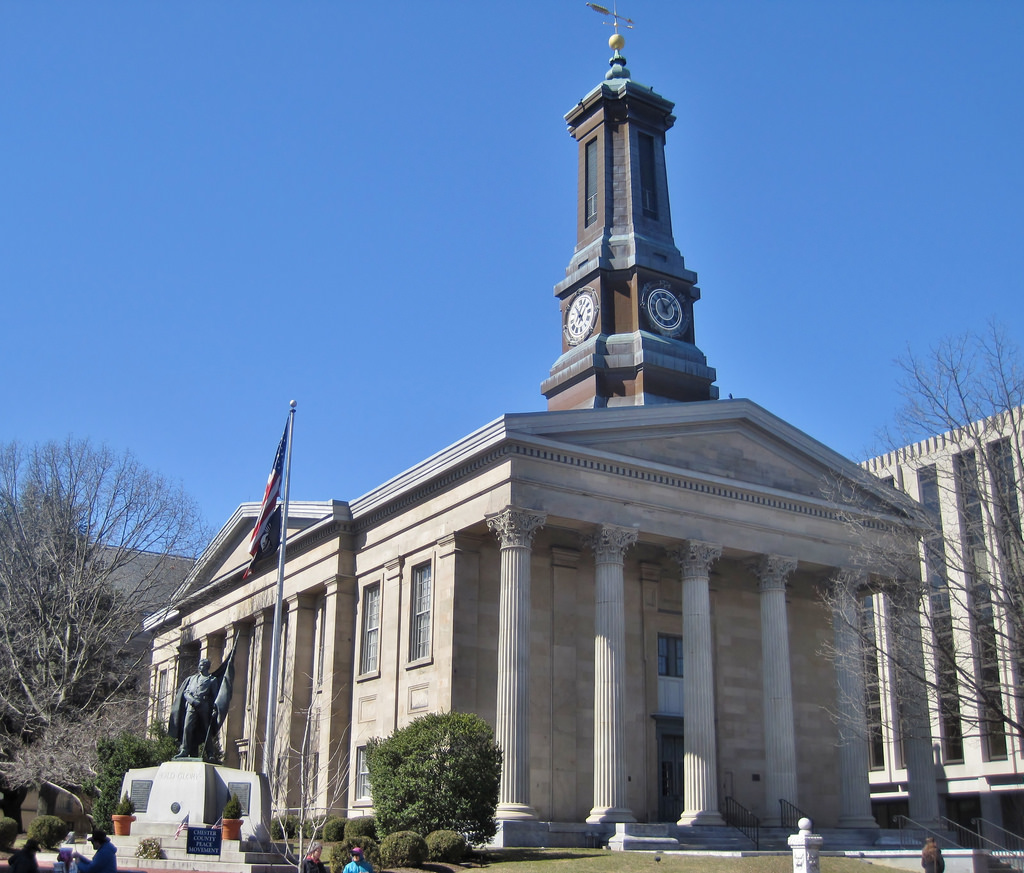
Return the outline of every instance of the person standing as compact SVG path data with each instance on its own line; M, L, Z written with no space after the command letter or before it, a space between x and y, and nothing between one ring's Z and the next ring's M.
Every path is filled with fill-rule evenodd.
M321 843L314 841L310 846L303 863L301 873L328 873L326 866L321 860L321 856L323 847Z
M921 865L924 869L925 873L943 873L945 866L941 851L933 837L927 837L922 852L922 856Z
M35 839L29 838L21 849L13 853L10 857L8 861L12 873L38 873L39 869L36 855L39 849L39 844Z
M342 873L373 873L373 869L371 864L363 859L363 853L361 847L353 847L351 850L352 859L343 869Z
M116 848L110 841L105 832L100 829L95 829L89 839L95 852L92 859L86 859L75 851L73 858L77 863L79 873L116 873L117 868L116 861Z

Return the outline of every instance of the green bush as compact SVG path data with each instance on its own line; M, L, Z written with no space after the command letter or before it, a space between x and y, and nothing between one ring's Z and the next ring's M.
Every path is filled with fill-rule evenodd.
M380 832L387 833L405 830L427 833L438 830L451 830L464 834L474 844L486 843L498 832L494 817L497 806L502 754L487 723L474 714L452 712L426 715L397 730L387 739L373 739L368 744L366 753L374 812Z
M428 858L428 847L423 837L413 831L398 831L387 835L380 844L380 849L383 866L388 867L421 867Z
M242 805L237 795L233 792L225 805L222 814L224 819L233 819L237 820L242 818Z
M51 815L42 815L32 821L28 829L28 837L36 839L45 849L54 849L58 847L68 832L68 824L61 818Z
M130 769L156 766L171 759L177 751L178 746L175 740L167 735L166 731L161 725L155 724L150 728L150 735L148 739L126 730L117 736L99 738L97 743L98 773L95 779L83 786L86 791L97 798L92 807L92 816L96 827L112 832L112 823L110 817L113 813L121 795L124 775Z
M344 833L344 839L352 841L351 845L360 845L359 839L367 836L376 841L378 837L378 833L376 825L376 820L374 816L366 816L348 820L345 826Z
M327 819L324 824L322 837L324 842L338 842L344 839L345 827L347 823L347 818L343 817L332 816Z
M308 840L316 837L323 840L322 834L325 818L323 817L305 819L302 823L302 834L304 838Z
M425 839L429 855L429 860L434 861L457 863L461 862L467 853L467 843L462 834L449 830L439 830L429 833Z
M130 816L134 814L135 810L134 804L126 792L121 798L114 810L114 815L125 816Z
M272 820L270 828L270 835L273 840L294 839L297 835L299 831L299 820L297 816L289 814L283 817L278 816Z
M332 873L338 873L351 861L351 848L358 845L363 851L364 859L370 863L375 870L379 870L383 867L380 850L377 842L373 837L365 836L354 841L347 838L331 847L328 853L327 863Z
M3 816L0 820L0 848L6 849L10 849L13 845L18 833L18 823L15 819Z

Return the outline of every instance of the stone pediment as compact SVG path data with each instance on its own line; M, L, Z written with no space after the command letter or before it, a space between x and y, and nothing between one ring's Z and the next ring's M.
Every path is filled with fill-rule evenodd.
M858 490L858 503L869 511L904 517L913 510L909 500L849 460L748 400L727 400L650 407L576 411L505 417L510 435L570 447L622 461L649 465L677 475L702 477L759 490L768 490L816 500L826 499L826 490L839 479Z

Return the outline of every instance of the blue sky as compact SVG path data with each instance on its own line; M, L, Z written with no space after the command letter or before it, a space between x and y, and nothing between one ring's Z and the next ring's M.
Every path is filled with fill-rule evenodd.
M183 483L218 527L241 501L259 499L291 398L298 400L291 493L299 499L354 498L503 413L542 410L539 384L560 352L559 316L551 288L563 275L575 242L576 152L561 117L604 76L610 30L581 0L486 2L19 2L0 0L0 340L6 377L0 385L0 440L31 442L73 434L134 451L145 464ZM897 407L895 356L998 318L1019 344L1024 338L1018 301L1024 292L1024 3L992 0L831 0L632 0L619 10L637 21L624 50L632 76L677 104L667 148L675 237L704 294L694 313L698 344L718 371L721 396L748 397L839 451L861 459Z

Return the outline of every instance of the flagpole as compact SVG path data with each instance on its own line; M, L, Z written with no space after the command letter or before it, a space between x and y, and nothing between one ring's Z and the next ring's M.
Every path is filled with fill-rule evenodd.
M263 770L270 781L272 792L275 787L276 768L274 766L275 724L278 699L278 684L282 611L285 565L290 479L290 468L292 448L292 439L296 401L292 400L290 404L284 481L280 547L278 557L277 595L275 603L272 636L271 659L271 667L268 691L266 730L264 747Z

